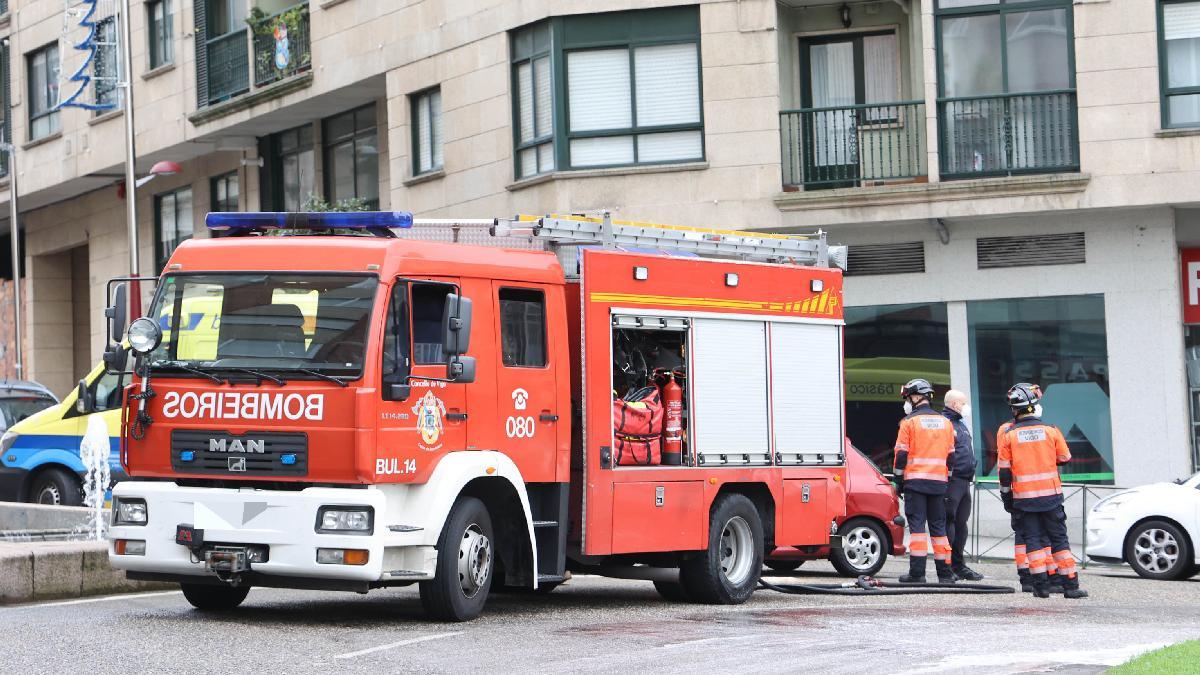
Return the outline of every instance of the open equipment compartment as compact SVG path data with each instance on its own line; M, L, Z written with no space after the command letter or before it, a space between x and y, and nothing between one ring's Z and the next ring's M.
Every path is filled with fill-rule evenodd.
M613 395L613 466L655 465L676 466L691 464L687 438L689 403L687 388L690 319L682 317L618 314L611 317L612 385Z

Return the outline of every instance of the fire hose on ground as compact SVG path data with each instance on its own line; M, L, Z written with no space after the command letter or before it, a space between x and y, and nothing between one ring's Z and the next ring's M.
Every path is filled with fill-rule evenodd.
M788 594L815 594L867 596L934 594L1003 594L1016 592L1015 588L1005 585L972 584L912 583L884 582L869 576L859 576L855 581L836 584L776 584L760 579L759 583L762 588Z

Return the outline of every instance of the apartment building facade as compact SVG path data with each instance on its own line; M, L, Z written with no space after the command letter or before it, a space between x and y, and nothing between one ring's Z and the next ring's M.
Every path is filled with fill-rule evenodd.
M153 179L136 191L142 273L155 273L180 240L204 236L203 215L212 210L298 210L312 195L436 217L476 217L606 209L637 220L800 232L823 228L852 254L847 283L847 432L856 445L885 456L899 415L898 384L917 374L972 395L981 472L994 473L994 429L1004 417L1003 393L1013 381L1037 381L1045 389L1047 418L1065 429L1077 460L1065 471L1075 481L1130 485L1193 471L1200 410L1200 332L1191 326L1187 303L1197 306L1200 242L1200 0L523 0L313 0L132 0L133 89L139 176L161 159L179 163L181 172ZM25 339L28 374L63 393L101 352L104 280L128 272L121 113L56 108L63 16L61 0L9 0L1 19L5 135L17 146L28 322ZM8 185L0 182L0 212L6 212Z

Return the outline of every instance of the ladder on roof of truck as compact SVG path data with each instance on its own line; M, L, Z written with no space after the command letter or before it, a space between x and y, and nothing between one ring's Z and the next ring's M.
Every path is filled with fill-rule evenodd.
M542 240L556 247L596 244L614 247L633 247L685 252L704 256L828 267L831 263L845 269L845 247L828 245L823 230L807 235L793 235L668 225L630 221L614 220L605 212L601 217L552 215L544 216L520 216L510 221L498 221L491 231L493 236L526 236Z

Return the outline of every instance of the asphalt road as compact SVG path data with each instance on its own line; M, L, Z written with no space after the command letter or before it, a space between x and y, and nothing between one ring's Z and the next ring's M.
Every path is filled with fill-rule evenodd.
M720 668L742 672L1099 672L1145 650L1200 636L1200 581L1156 582L1138 579L1127 569L1085 570L1082 583L1094 596L1086 600L1036 599L1027 595L878 597L788 596L761 590L745 606L719 607L666 603L647 582L577 577L547 596L496 594L479 620L464 624L437 624L423 619L415 587L374 591L367 595L256 589L239 610L213 614L195 613L177 591L0 607L0 673L271 672L712 672ZM840 581L827 563L807 563L793 579L775 579L813 584ZM979 565L992 583L1015 577L1009 565ZM905 569L903 560L889 562L884 575L894 577Z

